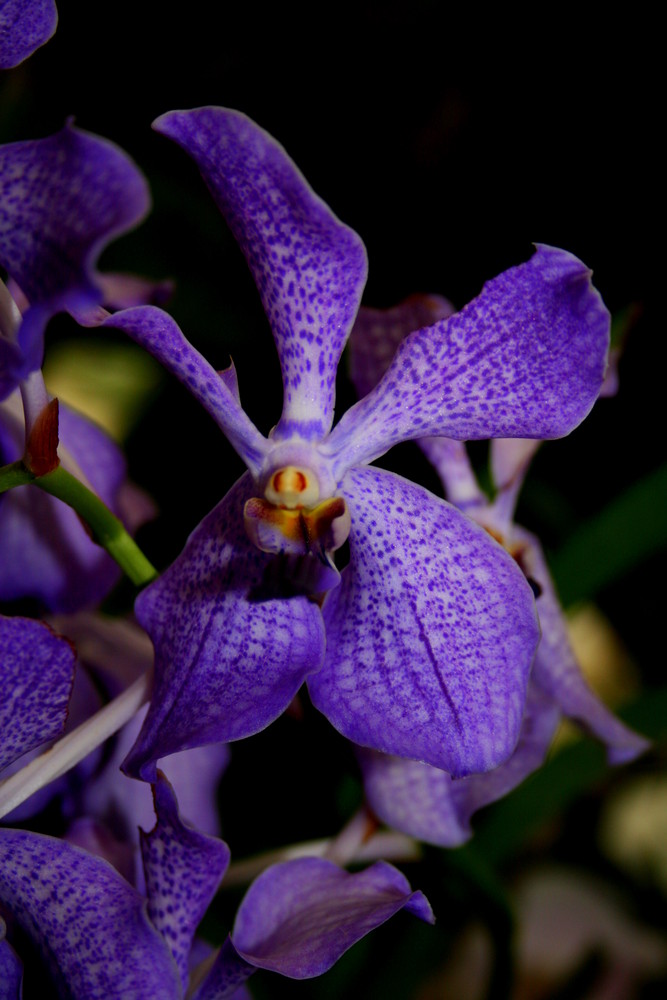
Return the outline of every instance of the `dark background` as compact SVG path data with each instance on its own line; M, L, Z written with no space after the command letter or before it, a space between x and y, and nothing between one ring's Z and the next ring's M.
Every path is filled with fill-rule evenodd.
M552 5L524 14L432 2L340 5L334 8L252 4L248 8L190 0L170 19L162 3L61 1L59 29L50 43L0 82L0 139L4 142L49 134L74 114L78 125L115 141L132 155L151 181L155 210L141 229L106 250L102 265L176 280L171 308L187 335L219 369L234 357L244 405L264 433L276 422L280 408L280 377L266 320L240 254L192 165L180 149L150 131L151 120L168 110L218 103L245 111L282 142L315 189L366 242L371 266L365 304L386 307L415 291L438 292L461 307L496 273L529 257L533 241L561 246L584 259L614 316L631 307L618 397L603 401L569 439L543 447L521 500L521 520L545 539L565 601L594 598L613 623L651 693L664 685L664 550L667 539L663 402L666 349L657 307L660 199L657 29L631 10L587 25L578 10ZM305 721L284 720L237 749L222 791L226 833L237 856L290 840L329 835L360 795L354 765L338 738L306 707ZM507 991L506 913L458 852L435 852L408 874L437 903L440 931L384 930L320 983L299 985L255 977L262 996L414 995L421 976L431 973L470 913L492 927L498 947L497 995ZM164 389L126 444L132 474L155 497L163 513L139 535L148 555L162 568L176 555L188 534L241 470L241 464L212 423L181 388L165 380ZM527 858L548 857L596 871L625 891L643 920L664 926L663 897L655 886L637 885L599 856L594 835L596 818L611 784L629 779L607 772L589 743L570 767L587 777L573 791L566 780L571 768L547 776L503 823L519 830L510 849L496 857L480 833L478 855L504 885ZM403 445L384 462L438 490L436 479L415 448ZM652 733L664 732L664 723L648 709L651 694L635 710L635 722ZM47 341L91 337L65 319L55 320ZM355 398L342 371L338 392L342 410ZM657 770L660 752L635 767ZM399 978L399 966L413 968L411 986ZM121 589L119 607L132 595ZM228 927L226 910L215 918Z

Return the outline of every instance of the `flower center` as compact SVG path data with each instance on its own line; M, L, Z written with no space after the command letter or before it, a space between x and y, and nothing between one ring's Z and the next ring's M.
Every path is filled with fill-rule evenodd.
M277 470L273 473L265 488L264 495L269 504L290 510L314 506L320 498L320 489L318 479L310 469L289 465Z

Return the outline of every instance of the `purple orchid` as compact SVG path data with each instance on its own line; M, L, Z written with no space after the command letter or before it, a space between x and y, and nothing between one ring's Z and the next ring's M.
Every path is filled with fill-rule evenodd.
M541 246L529 261L498 276L460 313L414 332L401 346L381 383L332 428L336 367L357 311L366 276L366 255L362 242L312 191L280 145L242 114L217 107L163 115L154 127L180 144L194 159L246 257L272 327L283 373L284 412L268 438L261 435L241 408L233 368L219 375L190 344L169 316L151 307L128 310L106 320L141 343L183 382L213 416L249 469L191 536L181 557L137 600L136 613L157 649L155 690L144 728L125 765L130 772L153 779L156 759L182 748L250 736L277 718L306 678L313 702L341 733L360 745L425 761L456 776L492 769L509 756L519 735L529 670L539 637L532 593L517 565L491 537L455 508L416 485L368 464L398 442L435 433L463 439L506 435L555 437L567 434L589 412L603 381L610 320L583 264L565 251ZM339 578L329 555L348 538L351 559ZM320 609L312 595L327 592Z
M39 948L59 996L91 998L121 997L125 1000L183 1000L186 993L193 1000L221 1000L227 996L247 997L242 983L260 967L294 978L309 978L327 971L352 944L403 908L430 923L434 918L423 894L412 891L404 875L382 861L353 876L324 859L305 858L272 866L255 881L241 903L232 932L220 950L191 972L190 961L196 929L228 866L229 850L223 841L199 833L181 822L172 788L160 773L154 791L157 822L154 830L141 836L147 898L131 886L108 862L60 840L21 830L0 830L0 905ZM6 994L13 1000L20 996L21 966L7 941L0 941L0 971L5 963L15 990Z
M646 740L623 725L599 700L589 688L576 661L568 639L566 625L538 538L512 522L516 501L531 459L540 444L538 440L502 439L491 442L491 461L495 499L491 503L478 485L463 443L444 438L424 438L417 442L439 473L447 498L491 533L515 558L534 587L542 634L532 669L524 718L517 748L508 761L491 772L454 781L448 774L427 764L360 749L359 756L368 801L375 814L394 828L440 846L456 846L471 836L470 819L475 810L507 793L542 763L563 714L571 718L606 743L610 763L628 762L649 748ZM414 296L390 310L361 309L350 339L350 365L352 379L361 397L372 390L387 370L392 355L417 322L432 323L454 314L453 305L438 296ZM607 373L601 393L608 395L615 391L614 368Z
M149 198L145 180L129 158L114 145L67 125L60 133L44 139L0 146L0 262L11 276L7 287L0 283L0 462L7 463L21 459L34 429L49 402L41 373L44 329L52 314L65 310L86 323L106 297L127 304L163 291L163 286L138 285L134 278L98 275L94 264L106 243L135 225L148 210ZM97 603L118 579L119 569L100 547L92 542L75 513L57 500L29 487L0 496L0 601L32 596L51 611L69 611ZM60 459L66 468L94 490L133 529L146 518L147 506L127 487L125 464L119 449L98 427L65 407L60 407Z
M36 49L48 41L56 30L58 14L54 0L0 0L0 70L14 67L30 56Z

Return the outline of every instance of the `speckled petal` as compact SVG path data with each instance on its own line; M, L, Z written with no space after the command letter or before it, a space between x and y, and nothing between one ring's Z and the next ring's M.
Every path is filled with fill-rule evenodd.
M20 617L12 618L0 616L0 771L25 753L60 735L64 729L73 682L76 656L66 639L56 635L44 622Z
M157 823L150 833L141 832L141 848L144 866L149 917L169 945L179 970L184 991L188 983L188 958L196 929L213 897L228 866L230 854L227 846L223 841L204 835L182 823L173 789L159 771L158 782L153 786Z
M194 159L244 253L259 290L277 345L283 374L284 392L283 415L273 436L279 439L297 434L309 440L322 438L329 430L333 416L336 368L359 304L366 277L367 266L365 249L357 234L342 224L312 190L279 143L242 113L214 106L164 115L153 124L159 132L177 141Z
M324 650L324 626L319 608L304 595L288 596L280 574L281 560L261 552L248 540L243 524L243 505L252 493L251 477L247 473L194 531L179 559L153 584L140 595L135 605L138 620L150 635L156 650L156 673L154 693L144 727L123 768L129 773L154 781L156 760L181 749L243 738L263 729L284 711L307 675L320 668Z
M438 434L462 440L496 437L558 437L569 433L588 413L601 389L609 341L609 314L590 282L590 273L578 259L559 249L541 246L528 262L505 272L486 284L481 294L459 313L409 336L401 344L391 366L378 386L344 415L329 439L328 450L336 456L339 470L374 459L399 441Z
M349 358L350 376L359 397L363 397L373 389L388 369L399 345L406 336L416 330L429 326L453 314L455 310L452 304L440 296L415 294L396 306L382 310L362 307L359 311L350 336L349 347Z
M443 485L447 500L455 505L461 510L470 511L476 508L488 505L488 499L479 486L470 462L464 442L442 437L428 437L417 440L418 445L435 468Z
M522 563L527 573L539 583L542 591L537 601L542 637L535 659L533 674L534 680L555 702L563 714L571 718L592 733L606 745L608 758L613 765L632 760L647 750L650 745L648 741L628 728L610 712L588 686L576 660L568 639L566 623L538 539L523 529L515 528L515 539L523 544Z
M444 847L458 846L472 836L469 819L481 807L506 795L542 764L560 719L558 708L534 684L529 684L526 708L518 744L512 756L502 765L486 773L453 780L447 772L417 761L411 761L363 749L358 751L368 803L377 816L390 826L425 842Z
M0 550L4 554L0 564L0 600L12 600L25 597L34 598L52 612L69 612L98 603L111 590L121 575L118 566L99 545L92 541L75 512L60 501L30 486L15 489L0 496ZM60 405L60 455L66 468L87 483L115 513L120 514L119 504L126 479L126 465L120 449L100 428L79 414ZM8 419L0 407L0 459L6 463L22 457L24 447L22 426Z
M55 32L58 18L55 0L0 0L0 70L10 69L29 57L34 51L49 40Z
M453 507L414 484L379 469L352 469L342 485L351 512L350 563L343 573L340 586L329 594L322 608L328 635L324 669L308 680L312 701L344 735L358 744L392 754L422 760L458 776L493 768L510 756L518 738L528 676L539 635L532 593L518 566L489 535Z
M166 944L147 916L145 901L108 863L54 838L20 830L0 829L0 901L44 955L54 981L54 995L73 1000L182 1000L178 971Z
M0 1000L22 1000L22 990L23 968L22 963L5 937L6 931L6 925L0 916Z
M20 377L40 366L42 359L42 331L53 313L66 310L76 315L103 301L103 292L96 281L95 262L108 241L134 226L149 209L149 194L144 178L126 154L109 142L67 124L61 131L45 139L13 143L0 147L0 263L18 284L30 303L18 334L24 362Z
M122 330L154 356L185 385L221 428L250 471L257 473L268 450L268 443L252 423L241 407L238 396L229 385L230 376L220 375L186 339L175 321L158 307L144 306L122 311L105 320L104 326Z

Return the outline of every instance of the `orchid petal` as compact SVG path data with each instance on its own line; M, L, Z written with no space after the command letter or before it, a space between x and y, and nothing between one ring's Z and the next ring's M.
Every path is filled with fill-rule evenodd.
M155 307L145 306L125 310L106 319L102 325L123 331L148 351L185 385L217 423L251 472L256 475L268 450L268 443L243 411L236 392L230 386L229 377L220 375L186 339L175 321L166 313Z
M280 560L259 551L248 539L243 524L243 508L253 489L247 473L195 530L178 560L138 597L136 608L137 619L151 636L156 650L155 687L146 721L137 742L124 765L127 772L151 781L155 773L155 760L176 751L209 743L236 740L260 731L283 712L307 675L320 668L324 649L324 627L319 607L302 594L286 595L274 583L271 575L280 569Z
M23 965L11 946L5 938L6 926L0 916L0 1000L21 1000L22 996Z
M501 438L491 442L490 457L491 472L494 485L497 491L513 490L517 494L522 484L529 466L536 452L541 445L541 441L535 439L515 438Z
M568 638L565 618L559 603L539 542L534 536L520 528L515 528L515 539L523 545L521 559L526 573L538 582L542 591L536 602L543 635L535 659L533 674L535 683L554 700L563 714L577 722L606 744L609 763L618 764L632 760L647 750L651 743L624 725L599 699L590 689L576 660Z
M230 998L241 1000L253 1000L243 983L257 971L254 965L247 962L239 955L231 941L229 936L218 951L212 966L189 1000L226 1000Z
M4 554L0 567L0 600L12 600L24 597L35 598L52 612L69 612L98 603L111 589L120 577L119 567L109 555L91 539L75 512L59 500L31 487L22 487L0 496L0 548ZM101 429L81 415L60 405L60 454L65 467L88 485L116 513L122 513L119 508L126 471L125 461L119 448ZM23 454L23 427L0 410L0 451L5 462L16 460Z
M76 318L103 300L103 294L95 272L96 260L108 242L137 224L149 209L149 194L145 180L128 156L112 143L67 124L59 133L41 140L12 143L0 147L0 263L18 284L30 303L18 333L23 359L22 371L15 373L19 378L40 367L42 359L42 333L50 317L61 310L70 311Z
M336 368L357 310L366 278L367 266L365 249L358 235L341 223L313 191L285 151L271 136L238 111L206 106L192 111L166 113L153 124L158 131L176 141L195 159L216 202L241 247L257 285L277 344L283 376L284 392L283 414L273 436L278 439L296 434L310 440L322 438L330 428L333 417Z
M238 910L231 939L240 956L253 965L299 979L315 977L328 970L348 948L403 908L431 924L434 920L429 904L421 892L413 892L406 878L394 867L381 861L359 873L351 874L325 859L309 857L271 866L251 885Z
M387 373L376 388L347 412L333 431L327 446L341 471L356 464L369 462L400 441L437 434L462 440L495 437L558 437L567 434L589 413L602 385L609 339L609 314L590 282L590 273L578 259L562 250L541 246L528 262L507 271L486 284L481 294L460 312L404 339Z
M327 651L323 670L308 680L312 700L334 726L355 743L395 755L422 760L458 776L495 767L509 756L518 738L529 670L539 635L532 593L518 566L490 536L453 507L419 487L383 470L353 469L342 484L351 512L350 563L343 572L340 586L328 595L322 608L327 630Z
M23 830L1 829L0 834L0 900L23 930L40 948L48 964L59 995L96 1000L107 1000L111 997L127 1000L181 1000L182 995L177 968L166 944L147 916L145 901L108 863L59 840Z
M223 841L204 835L182 823L173 789L159 771L158 780L153 789L157 819L156 827L149 833L141 833L141 848L144 863L149 917L168 943L178 967L184 990L188 982L188 958L196 929L213 897L228 866L230 854L229 849Z
M443 485L447 500L461 510L470 511L475 508L488 505L488 499L479 486L470 462L464 443L450 438L440 437L425 437L416 442L434 467Z
M76 654L67 640L55 634L45 623L31 619L0 617L0 734L0 771L27 752L60 735L64 729L74 678Z
M423 763L390 756L360 748L358 754L363 774L366 797L371 808L380 819L392 827L425 842L444 847L458 846L471 837L470 818L481 807L504 796L542 764L560 719L560 712L536 685L529 684L526 707L518 744L513 754L505 763L490 771L455 780L446 772Z
M359 311L352 330L349 343L350 357L350 376L359 397L363 397L373 389L388 369L399 345L404 338L414 331L433 324L453 314L455 310L452 304L440 296L415 294L394 307L382 310L362 307Z
M0 71L13 68L27 58L38 48L47 42L56 30L58 15L54 0L0 0Z

